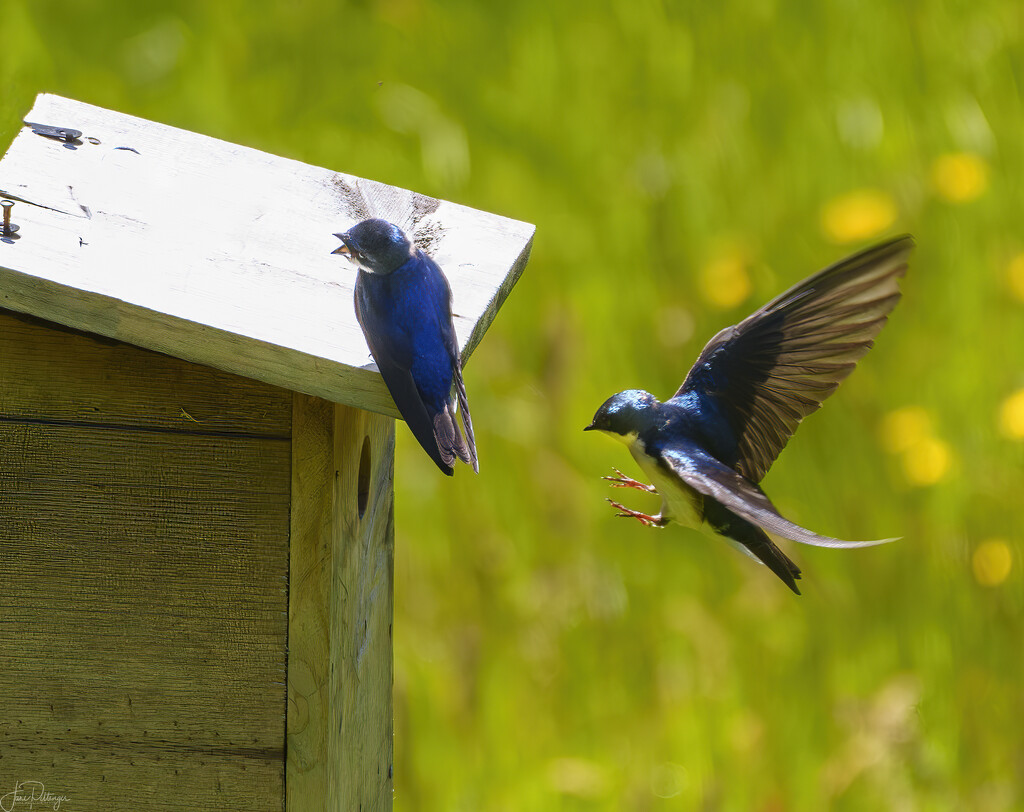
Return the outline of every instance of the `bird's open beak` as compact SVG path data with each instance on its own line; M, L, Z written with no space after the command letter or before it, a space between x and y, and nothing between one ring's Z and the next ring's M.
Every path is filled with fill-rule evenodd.
M342 245L330 253L334 254L343 255L347 257L351 254L349 247L345 243L345 237L348 235L341 233L335 233L334 236L341 240L342 240Z

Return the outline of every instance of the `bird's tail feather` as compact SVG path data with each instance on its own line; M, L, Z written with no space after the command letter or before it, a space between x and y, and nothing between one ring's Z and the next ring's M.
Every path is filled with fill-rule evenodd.
M434 417L433 431L439 453L446 464L451 467L457 458L463 462L473 467L474 471L478 473L478 467L475 448L469 444L460 431L452 407L446 404L443 410ZM470 443L472 437L470 433Z
M467 456L464 441L458 429L449 406L446 404L443 409L434 416L433 423L433 434L440 454L443 460L448 466L452 466L457 458L467 462Z
M443 462L450 470L457 458L472 467L475 473L479 472L476 448L465 388L460 374L456 374L454 384L455 392L437 413L432 418L433 435L438 453ZM457 414L461 411L462 423L464 431L460 429Z
M801 577L801 571L797 565L783 553L760 527L731 512L721 504L713 502L705 502L705 518L713 529L740 551L764 564L775 574L797 595L801 594L795 581Z

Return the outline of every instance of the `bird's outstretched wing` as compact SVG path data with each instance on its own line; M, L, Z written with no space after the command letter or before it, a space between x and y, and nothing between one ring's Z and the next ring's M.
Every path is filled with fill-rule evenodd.
M907 234L862 251L818 273L791 288L736 325L722 330L707 344L674 398L695 392L714 398L738 438L738 457L734 467L753 484L760 481L804 417L817 409L848 375L868 350L900 297L898 279L905 274L913 239Z
M764 493L754 484L694 444L675 444L660 451L659 462L665 472L680 479L697 492L716 501L733 513L766 531L793 541L813 546L832 548L856 548L873 546L894 541L894 538L868 541L844 541L814 533L782 517Z

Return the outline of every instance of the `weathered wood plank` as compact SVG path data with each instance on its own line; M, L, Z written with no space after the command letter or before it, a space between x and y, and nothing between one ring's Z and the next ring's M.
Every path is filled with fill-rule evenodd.
M283 387L394 415L394 406L372 364L352 309L353 270L329 252L338 244L332 235L366 216L385 216L403 226L443 267L453 287L456 332L465 358L471 353L525 265L534 231L532 226L67 99L43 93L25 119L82 129L84 142L73 150L24 128L0 163L0 194L22 201L14 210L22 231L14 244L0 244L0 305Z
M286 809L300 809L304 803L310 810L326 809L327 761L327 741L329 736L330 678L330 621L331 564L333 552L332 527L335 469L333 442L333 406L329 401L297 394L294 399L292 461L292 490L295 495L291 521L289 592L289 644L287 674L288 683Z
M0 310L0 419L60 421L155 428L197 433L247 433L287 437L291 431L292 392L206 367L197 376L195 364L158 353L140 350L112 340L62 331L61 326L35 320L9 311ZM97 369L102 370L102 379L97 379Z
M331 736L328 749L328 761L342 764L334 783L328 783L329 809L350 809L357 799L364 810L391 810L393 782L393 660L392 656L394 513L394 461L395 425L392 419L336 405L334 446L338 469L334 507L334 556L332 578L332 681Z
M266 417L231 401L244 393L223 384L223 374L190 364L185 375L170 360L127 346L109 347L19 322L19 349L5 342L0 390L6 410L0 425L0 546L0 773L7 781L43 781L47 791L68 796L64 809L281 809L284 799L288 547L291 461L290 422L275 418L271 437ZM227 416L219 436L144 425L161 395L172 390L182 399ZM118 421L95 421L81 404L90 380L98 386L151 363L157 371L155 385L142 378L85 405L118 413ZM86 353L80 386L67 377L54 349L65 341ZM53 361L59 371L54 383L66 389L39 396L37 369ZM48 397L62 420L51 421L39 410L26 417L21 408L38 396ZM281 393L265 386L256 400L273 408ZM60 406L60 394L79 406ZM167 410L155 422L174 419Z
M291 585L289 613L287 809L305 810L390 810L392 790L392 712L393 486L394 420L303 395L295 397L292 484L295 500L292 514Z

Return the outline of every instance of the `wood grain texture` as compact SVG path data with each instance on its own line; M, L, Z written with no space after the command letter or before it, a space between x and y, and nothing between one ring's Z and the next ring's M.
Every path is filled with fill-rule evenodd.
M299 394L293 398L292 489L297 496L291 516L289 619L287 747L287 809L299 809L301 801L309 802L319 797L325 800L308 808L313 810L326 808L328 716L330 701L330 622L331 565L333 558L333 509L335 466L333 443L333 405L328 401Z
M198 375L195 364L155 352L146 351L96 336L70 333L58 325L0 309L0 382L12 382L0 387L0 420L7 418L143 427L199 433L255 433L262 436L287 438L290 434L292 401L290 392L207 367Z
M301 810L391 810L392 789L392 704L393 492L394 420L299 394L295 397L292 487L296 497L292 514L291 583L289 610L287 809Z
M329 741L328 761L342 763L334 784L328 783L328 796L338 808L355 808L354 800L365 810L390 810L392 801L393 703L393 664L392 657L394 510L393 497L395 420L336 405L334 445L339 474L335 484L334 520L335 524L331 606L332 678L331 726L338 731ZM365 442L369 446L366 508L360 517L358 506L361 450Z
M288 675L288 810L391 810L392 686L391 629L393 590L394 501L393 496L394 420L316 398L295 396L292 482L300 500L292 514L292 559Z
M0 791L10 791L15 781L43 781L47 791L68 796L61 809L281 809L284 802L288 541L291 486L290 393L251 381L227 383L222 373L127 346L113 346L0 316L0 600ZM175 415L182 406L210 419L213 432Z
M464 359L468 358L525 266L535 228L530 225L44 93L25 119L82 129L84 141L75 150L23 128L0 164L0 194L22 202L13 211L21 230L14 244L0 243L0 305L258 380L393 416L395 408L370 358L352 305L354 270L331 252L338 244L333 235L367 216L386 216L405 228L442 266L453 288L455 325Z

